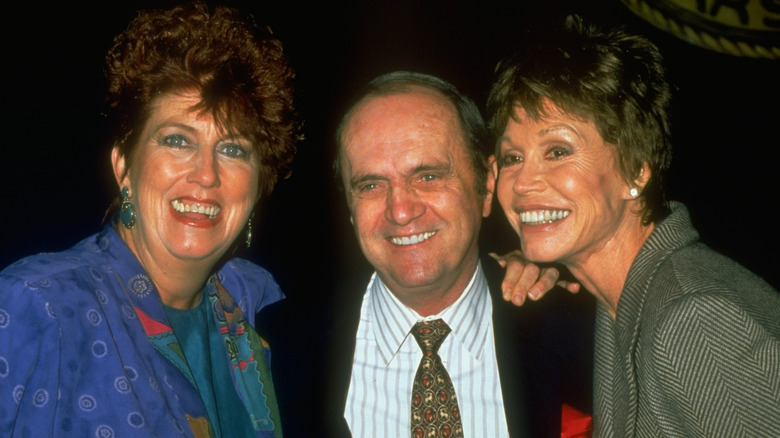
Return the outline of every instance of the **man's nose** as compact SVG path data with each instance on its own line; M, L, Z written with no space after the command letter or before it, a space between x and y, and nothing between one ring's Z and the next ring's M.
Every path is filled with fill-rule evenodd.
M394 187L389 191L387 200L386 213L386 219L391 222L400 225L405 225L424 214L426 210L426 206L413 189L406 188L402 187L398 188Z

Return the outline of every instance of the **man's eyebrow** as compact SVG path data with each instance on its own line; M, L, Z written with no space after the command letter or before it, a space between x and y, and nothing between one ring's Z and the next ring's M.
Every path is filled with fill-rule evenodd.
M450 171L451 167L450 163L444 162L438 162L431 164L421 164L413 168L411 174L418 174L423 172L432 171Z
M387 178L381 176L377 174L364 174L362 175L357 175L350 180L350 187L355 187L363 183L370 181L386 180Z
M416 175L421 173L434 171L448 173L452 168L451 163L443 160L442 162L430 163L416 165L408 173L408 175ZM355 187L363 183L370 181L388 181L387 177L377 174L363 174L355 176L349 180L350 187Z

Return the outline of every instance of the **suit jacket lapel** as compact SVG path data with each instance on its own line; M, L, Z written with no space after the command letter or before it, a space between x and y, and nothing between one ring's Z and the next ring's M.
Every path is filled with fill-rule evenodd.
M501 295L500 284L505 272L491 257L483 257L482 264L489 285L493 306L493 318L497 360L508 427L511 437L560 437L562 405L565 401L583 412L592 413L590 404L592 365L592 313L595 307L589 295L573 296L561 290L550 292L538 302L527 301L523 306L519 307L505 301Z
M533 404L529 404L526 400L535 400L528 397L530 374L526 359L529 355L529 346L519 326L519 322L516 317L519 309L505 302L501 296L500 283L503 278L503 271L495 261L490 258L483 258L482 265L489 286L493 307L493 327L495 340L497 361L501 385L506 418L510 436L515 437L532 436L529 421L531 410L535 409Z
M327 349L325 375L327 388L326 393L326 408L329 412L328 417L330 423L327 430L333 431L330 436L339 437L351 437L344 415L352 370L353 361L356 345L356 335L360 317L360 310L364 294L356 290L341 301L338 311L334 313L335 318L330 325L331 330L324 335L321 345Z
M278 397L286 415L282 418L285 435L297 430L291 436L349 437L350 433L343 415L349 386L361 306L367 279L361 278L360 286L340 288L324 306L314 306L308 301L278 303L264 308L257 320L258 328L271 342L274 379L280 380ZM509 431L511 437L560 437L562 393L562 374L569 369L585 373L589 380L592 357L592 341L582 347L591 353L585 362L572 362L571 358L562 359L570 348L561 347L567 342L582 343L581 339L592 335L592 330L565 331L560 329L565 321L572 319L570 314L560 315L560 298L569 299L568 292L550 293L538 302L529 302L518 308L502 300L499 286L504 272L493 259L485 258L482 262L491 293L497 361ZM591 409L575 405L578 409L590 413Z
M256 326L261 335L271 343L272 371L282 415L283 432L286 436L351 437L344 416L344 411L355 345L355 337L362 295L358 292L352 301L334 294L334 299L325 306L313 306L305 299L289 299L267 306L257 315Z

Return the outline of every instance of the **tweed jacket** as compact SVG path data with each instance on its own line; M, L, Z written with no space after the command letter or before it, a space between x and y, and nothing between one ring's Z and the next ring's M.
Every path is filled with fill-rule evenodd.
M672 213L656 227L641 249L631 267L613 320L599 303L596 319L594 437L780 437L780 294L765 282L731 260L716 253L698 241L698 235L692 226L686 208L681 204L672 202Z
M592 381L593 323L596 301L588 294L573 295L560 289L551 291L542 300L517 307L501 299L499 285L504 272L492 258L483 257L482 264L488 282L493 304L493 320L497 359L509 433L514 438L561 437L561 405L566 403L589 415L592 411ZM344 413L351 372L361 305L367 281L360 278L360 285L334 293L325 305L305 306L291 298L265 308L257 315L256 325L262 336L270 341L272 354L272 370L285 436L294 437L351 437Z

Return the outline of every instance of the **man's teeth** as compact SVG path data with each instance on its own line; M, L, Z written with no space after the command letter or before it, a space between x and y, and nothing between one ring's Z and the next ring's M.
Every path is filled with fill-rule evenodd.
M206 206L198 204L185 204L179 200L174 200L170 203L176 212L183 213L196 213L206 215L210 219L212 219L218 215L221 210L221 208L217 206Z
M411 236L397 237L391 237L390 239L393 244L398 245L409 245L419 243L424 241L428 239L435 234L435 230L434 232L426 232Z
M539 210L535 211L525 211L520 213L520 218L522 223L528 225L535 225L551 223L563 219L569 215L570 211L566 210Z

